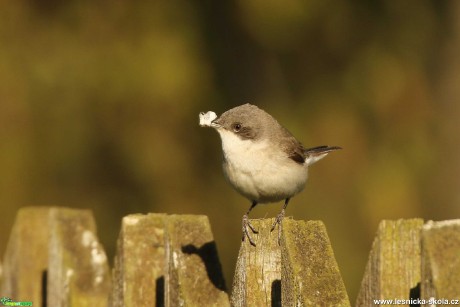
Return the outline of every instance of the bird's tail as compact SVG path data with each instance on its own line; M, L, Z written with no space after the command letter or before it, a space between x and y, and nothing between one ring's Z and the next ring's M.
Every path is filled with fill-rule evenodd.
M313 164L326 156L329 152L342 149L341 147L335 146L327 146L323 145L325 146L319 146L311 148L305 149L304 154L305 152L306 158L305 162L309 165Z

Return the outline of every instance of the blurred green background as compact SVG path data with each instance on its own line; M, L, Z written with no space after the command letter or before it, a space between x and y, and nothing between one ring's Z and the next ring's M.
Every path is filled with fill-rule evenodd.
M458 218L460 214L460 147L459 143L460 95L460 1L321 1L287 0L187 1L183 0L141 1L7 0L0 3L0 202L2 217L0 225L0 253L4 251L16 212L21 206L52 205L92 209L96 217L100 238L112 260L121 218L126 214L154 212L208 215L212 225L227 283L230 287L241 236L241 218L250 203L230 188L222 175L220 139L215 131L198 127L198 112L212 110L219 114L234 106L248 102L256 104L272 114L307 146L336 145L344 147L312 167L306 189L291 201L287 214L297 219L321 219L325 223L352 302L356 297L375 231L380 220L417 217L438 220ZM281 203L256 207L251 217L272 217L282 208Z

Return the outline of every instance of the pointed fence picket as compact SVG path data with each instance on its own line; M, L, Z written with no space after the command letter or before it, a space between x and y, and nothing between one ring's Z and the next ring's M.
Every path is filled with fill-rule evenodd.
M286 218L283 222L280 240L277 231L270 232L273 219L250 220L259 232L253 235L255 248L247 240L241 243L232 288L227 291L208 217L195 215L133 214L122 219L114 264L111 273L104 250L97 238L95 222L91 211L56 207L30 207L19 210L3 260L0 264L0 303L29 302L37 306L351 306L324 224L320 221L298 221ZM458 304L460 295L460 220L424 223L420 218L394 221L383 220L380 224L371 251L355 306L373 306L377 304L400 305L415 305Z

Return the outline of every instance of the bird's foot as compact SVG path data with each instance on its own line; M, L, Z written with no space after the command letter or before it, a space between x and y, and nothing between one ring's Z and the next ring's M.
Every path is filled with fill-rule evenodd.
M277 224L278 226L278 244L280 245L281 238L282 224L282 220L284 219L285 215L285 209L283 209L276 217L271 229L272 232L275 228Z
M242 237L242 241L244 241L246 237L247 237L249 241L252 246L256 246L255 242L254 242L249 234L248 228L250 228L253 233L257 234L258 232L249 221L248 215L246 214L245 214L242 219L242 230L243 234Z

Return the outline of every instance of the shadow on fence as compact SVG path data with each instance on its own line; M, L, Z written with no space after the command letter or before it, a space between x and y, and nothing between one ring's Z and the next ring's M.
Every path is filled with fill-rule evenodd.
M236 265L234 282L229 297L223 277L215 243L207 217L191 215L139 214L123 217L113 269L110 271L105 253L96 236L96 227L91 211L49 207L22 208L18 213L0 269L0 296L5 300L33 302L33 306L351 306L324 224L319 221L297 221L285 218L279 245L276 232L269 232L273 219L263 219L250 221L260 230L254 237L257 247L251 246L247 241L242 243ZM460 220L424 223L421 219L385 221L380 223L372 248L357 300L356 306L373 306L376 300L401 300L386 303L390 305L434 305L448 302L454 304L460 297Z

